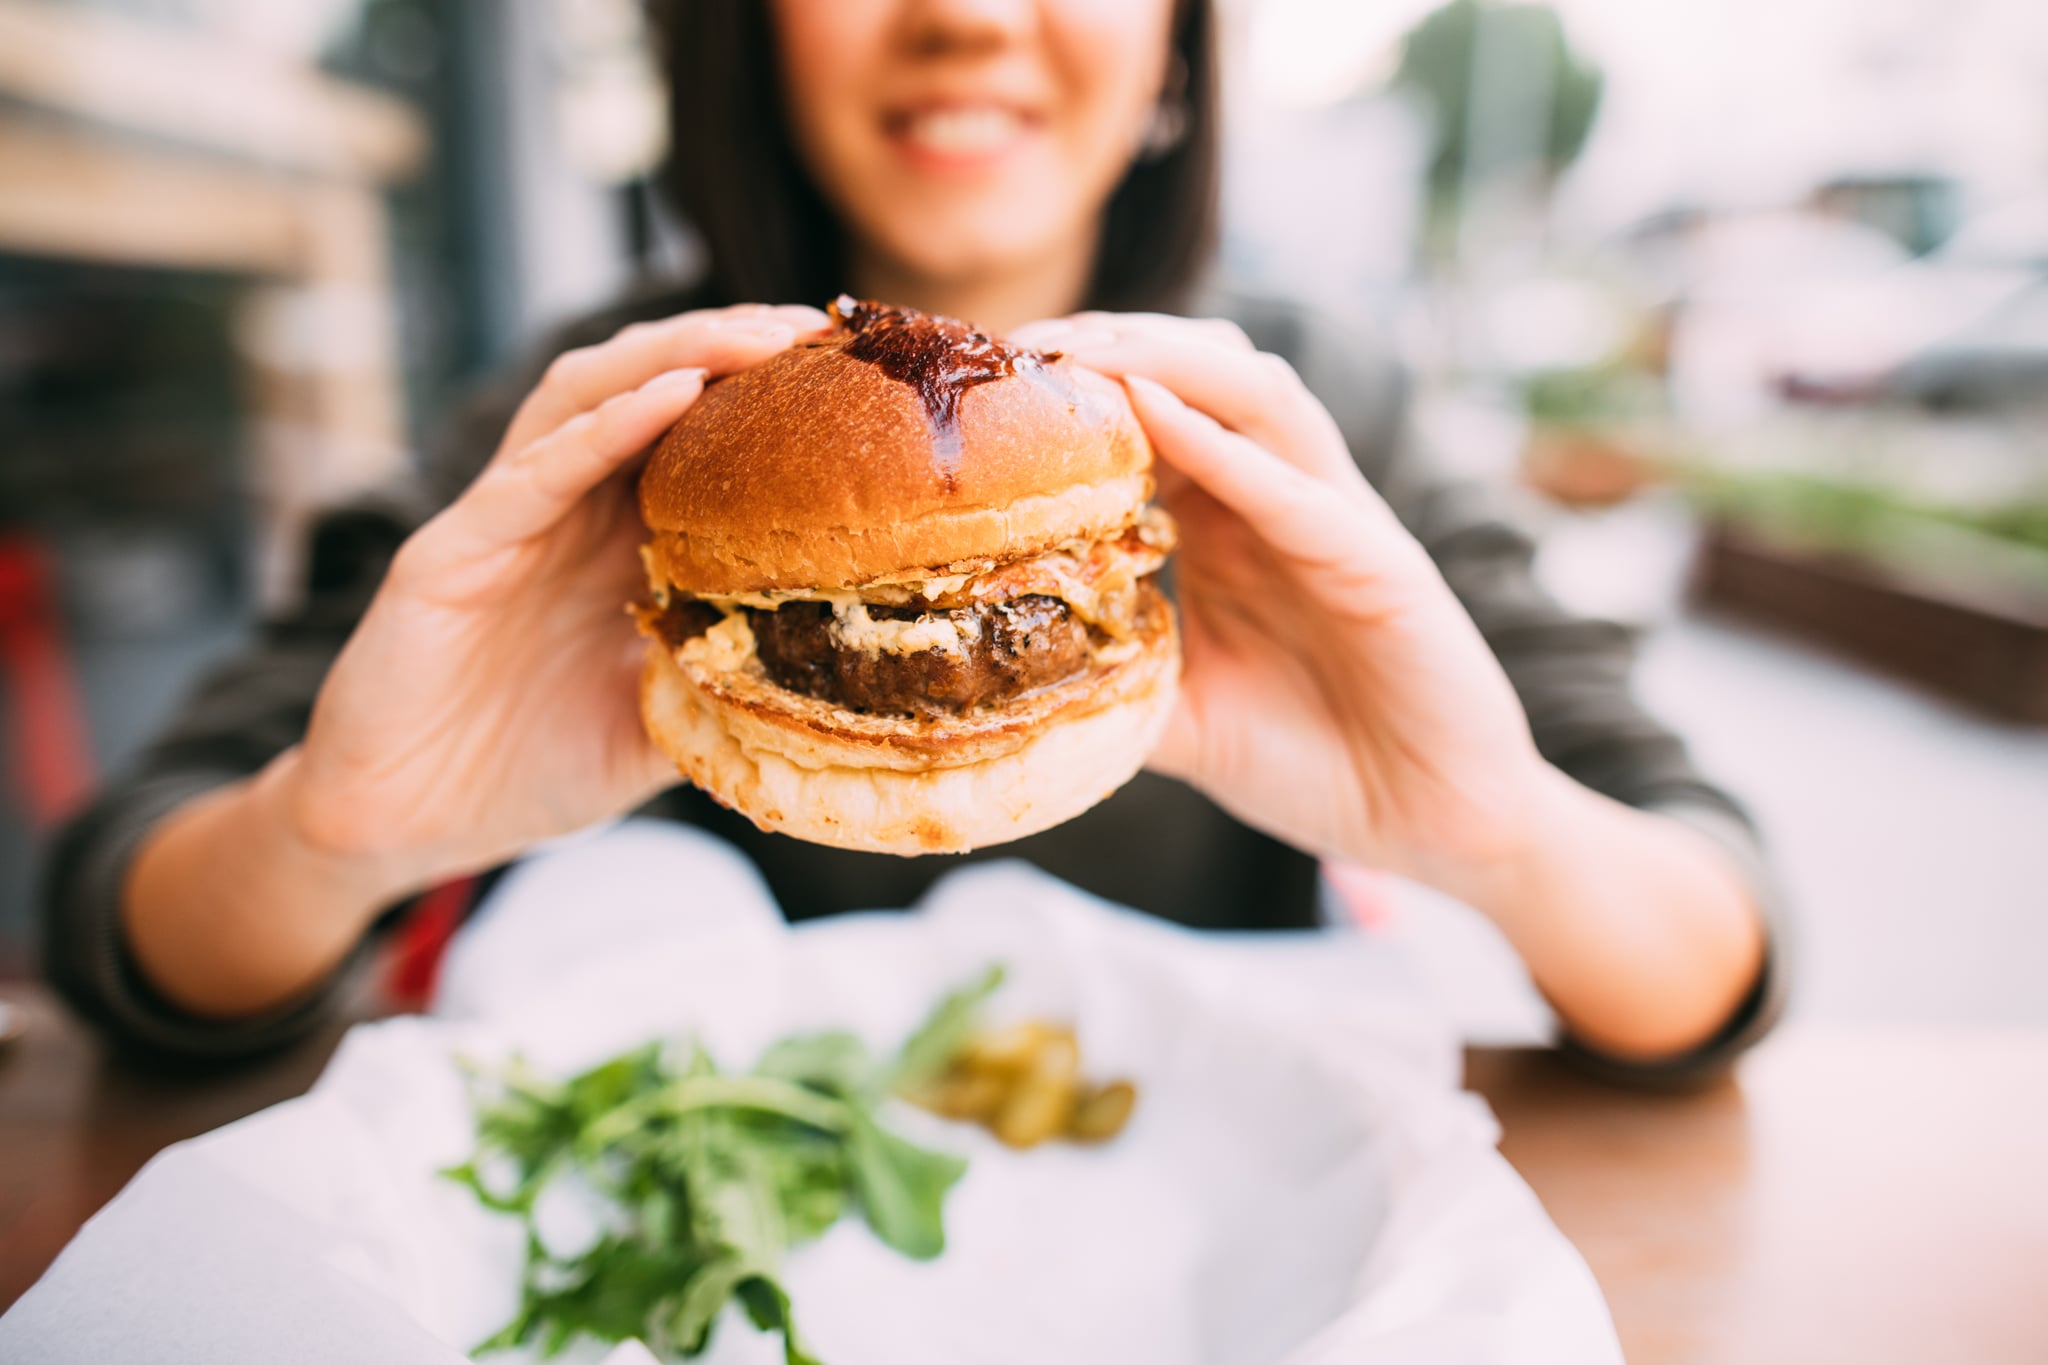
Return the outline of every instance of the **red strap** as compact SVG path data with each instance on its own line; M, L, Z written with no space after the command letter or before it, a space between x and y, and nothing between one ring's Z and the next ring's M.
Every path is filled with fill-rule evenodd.
M59 622L48 559L41 546L29 540L0 538L0 678L12 703L6 709L11 721L10 747L15 757L9 778L33 827L51 829L81 804L93 788L95 773L79 691Z
M1389 892L1389 878L1385 873L1355 864L1326 859L1322 866L1323 875L1336 893L1340 906L1358 927L1371 931L1388 930L1396 918L1395 903Z
M472 876L438 886L421 895L405 914L393 938L387 973L387 992L400 1009L420 1010L432 1001L447 946L471 907L478 880Z

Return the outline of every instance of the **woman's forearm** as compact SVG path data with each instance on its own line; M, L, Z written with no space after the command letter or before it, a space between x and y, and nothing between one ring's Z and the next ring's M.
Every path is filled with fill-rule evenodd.
M1591 791L1553 770L1530 804L1526 838L1513 856L1485 869L1442 879L1442 887L1486 912L1511 941L1574 1038L1616 1056L1645 1060L1679 1055L1709 1041L1729 1020L1759 977L1765 949L1764 927L1752 893L1731 857L1707 836L1669 817L1634 809Z
M377 861L325 851L308 842L293 817L291 790L299 753L292 749L256 775L198 798L165 818L142 843L129 870L122 905L123 927L134 961L149 984L169 1002L196 1015L215 1018L250 1016L278 1006L316 985L344 959L382 908L410 890L405 878Z

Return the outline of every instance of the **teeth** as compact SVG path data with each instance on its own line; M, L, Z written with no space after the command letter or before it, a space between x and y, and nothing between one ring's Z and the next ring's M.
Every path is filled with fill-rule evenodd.
M908 123L907 134L913 140L938 153L953 155L970 155L998 149L1014 139L1020 129L1020 119L1010 111L992 107L937 110L914 115Z

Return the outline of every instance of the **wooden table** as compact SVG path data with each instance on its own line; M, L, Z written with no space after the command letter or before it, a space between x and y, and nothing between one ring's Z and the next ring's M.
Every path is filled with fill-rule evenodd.
M2048 1349L2048 1033L1830 1031L1790 1029L1744 1062L1738 1082L1684 1095L1618 1092L1581 1078L1541 1051L1479 1050L1469 1056L1470 1084L1490 1101L1504 1123L1503 1149L1586 1257L1607 1292L1629 1359L1639 1365L1762 1365L1832 1361L2040 1365ZM80 1224L161 1147L302 1091L325 1063L340 1026L282 1056L225 1073L144 1068L112 1056L43 994L17 985L0 992L28 1012L28 1034L0 1059L0 1307L22 1294Z

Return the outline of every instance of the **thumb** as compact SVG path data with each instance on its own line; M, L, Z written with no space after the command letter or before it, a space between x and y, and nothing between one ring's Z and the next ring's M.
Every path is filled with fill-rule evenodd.
M1161 775L1192 783L1198 770L1201 747L1199 722L1187 693L1184 688L1178 696L1160 739L1146 761L1146 768Z
M647 729L639 699L649 658L649 641L635 633L619 659L620 689L627 704L627 714L620 720L624 733L621 738L627 752L625 776L633 791L631 806L637 806L685 780L676 762L655 742Z

